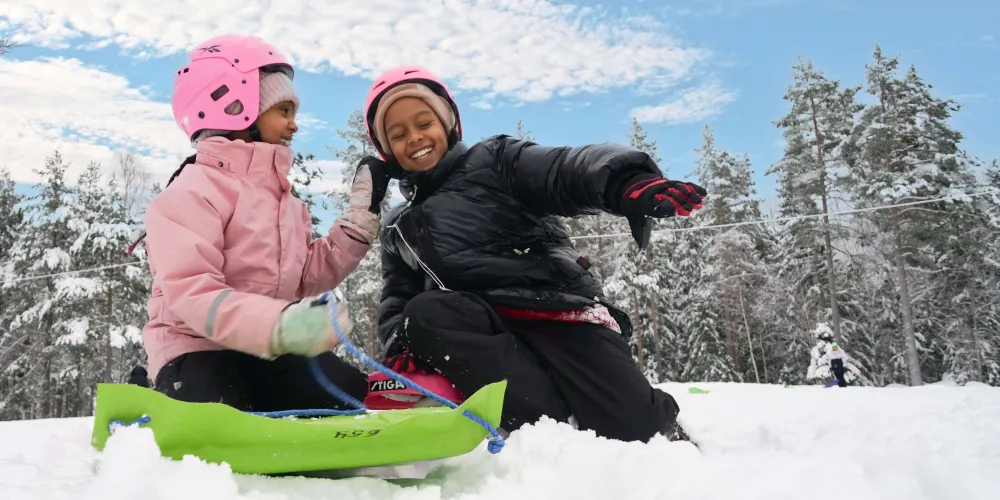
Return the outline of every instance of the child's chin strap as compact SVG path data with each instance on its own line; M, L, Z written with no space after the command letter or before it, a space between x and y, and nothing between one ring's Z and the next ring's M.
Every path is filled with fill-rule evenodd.
M260 131L255 122L254 121L246 130L249 134L251 142L260 142L263 140Z

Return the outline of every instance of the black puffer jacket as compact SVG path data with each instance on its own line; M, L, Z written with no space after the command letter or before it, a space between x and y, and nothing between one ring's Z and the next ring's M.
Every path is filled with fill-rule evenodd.
M433 170L404 178L400 184L407 202L393 208L384 218L380 237L383 281L381 300L378 310L379 338L388 355L398 351L392 345L402 324L402 311L407 301L423 291L438 289L474 292L493 305L533 309L574 309L600 302L608 307L616 317L626 338L632 334L628 316L605 301L599 281L587 270L589 266L573 246L564 224L557 218L617 211L615 205L625 182L638 173L662 173L648 155L633 148L610 143L577 147L547 147L501 135L481 141L470 148L461 142L451 149Z

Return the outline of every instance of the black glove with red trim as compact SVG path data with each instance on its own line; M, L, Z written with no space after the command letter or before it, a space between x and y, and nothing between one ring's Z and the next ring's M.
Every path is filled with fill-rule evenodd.
M425 363L419 362L407 348L397 354L387 357L385 365L397 373L412 373L421 372L428 373L433 370Z
M628 219L632 234L641 249L645 248L648 244L652 227L652 218L664 218L676 216L689 216L692 211L703 208L704 199L707 195L707 191L697 184L672 180L650 173L643 173L631 177L622 183L617 202L617 211Z

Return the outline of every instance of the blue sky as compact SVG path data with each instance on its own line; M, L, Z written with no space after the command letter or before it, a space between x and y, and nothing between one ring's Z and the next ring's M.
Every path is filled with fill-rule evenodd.
M520 118L542 144L557 145L626 140L632 113L639 108L669 104L665 111L640 113L642 125L657 143L667 175L685 178L691 171L704 124L714 127L717 145L751 157L760 198L772 207L776 179L763 173L781 154L780 132L771 124L789 109L782 99L798 56L812 58L816 67L846 85L861 84L875 43L890 55L900 55L903 68L913 63L940 96L953 98L965 105L951 123L965 134L964 148L986 162L1000 155L1000 26L1000 4L984 1L938 1L716 0L547 3L531 0L517 2L483 1L474 9L464 0L446 2L459 10L442 13L443 2L305 2L213 2L208 13L197 0L184 7L141 2L124 6L110 0L41 0L28 5L17 0L0 0L0 30L30 44L0 59L0 107L15 119L0 130L0 160L22 180L32 180L31 169L56 146L77 166L92 160L109 162L114 150L125 148L141 154L158 179L168 176L187 146L169 114L169 96L174 70L183 63L185 51L208 36L239 29L266 37L303 65L295 78L307 116L293 149L332 161L326 146L341 145L333 129L344 127L349 112L362 106L372 74L398 63L428 65L444 76L458 97L467 141L498 133L513 133ZM560 77L575 71L593 78Z

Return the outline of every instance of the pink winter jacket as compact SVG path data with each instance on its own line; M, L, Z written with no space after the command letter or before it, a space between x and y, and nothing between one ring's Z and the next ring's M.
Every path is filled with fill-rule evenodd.
M175 181L152 201L146 213L146 252L153 277L152 292L147 304L149 320L143 330L143 343L148 356L148 373L152 380L166 363L183 353L228 349L266 357L272 329L281 312L291 301L335 288L356 268L371 246L350 238L344 228L351 223L341 218L334 223L327 236L311 242L311 221L305 203L291 195L287 177L293 161L289 147L214 137L199 142L195 164L188 165Z

